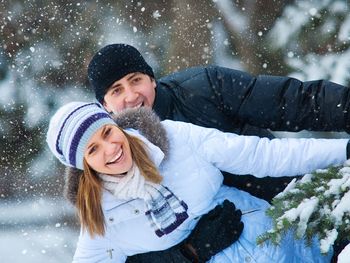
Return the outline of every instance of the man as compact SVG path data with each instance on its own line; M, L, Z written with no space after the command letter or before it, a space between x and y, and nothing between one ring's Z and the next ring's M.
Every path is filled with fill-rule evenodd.
M115 113L124 109L143 106L152 107L161 119L168 119L189 122L202 126L240 134L274 138L268 129L277 131L299 131L303 129L317 131L349 131L350 125L348 110L349 106L349 88L324 80L304 82L288 77L266 76L252 76L244 72L215 66L192 68L163 77L156 81L152 69L146 62L140 53L132 46L121 44L113 44L103 48L94 56L89 65L88 72L89 79L95 92L96 98L108 111ZM271 178L257 179L252 176L225 176L226 184L230 184L268 201L284 188L285 184L290 181L290 178L277 179Z
M152 69L137 50L133 46L122 44L113 44L103 48L95 54L89 65L88 72L89 80L94 90L97 99L105 108L108 112L116 113L125 109L145 106L150 107L158 114L161 119L169 119L188 122L202 126L240 134L274 138L269 130L290 131L310 130L319 131L349 131L350 123L348 114L349 102L349 88L324 80L304 82L288 77L266 76L252 76L247 73L217 66L197 67L174 73L156 80ZM239 188L268 201L276 194L281 191L292 178L268 178L258 179L252 176L236 176L225 174L225 183Z

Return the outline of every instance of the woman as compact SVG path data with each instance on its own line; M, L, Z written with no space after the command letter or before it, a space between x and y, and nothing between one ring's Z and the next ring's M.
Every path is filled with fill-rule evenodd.
M124 262L127 256L150 251L162 250L176 245L189 235L201 216L228 199L244 212L242 218L245 226L239 240L211 258L209 262L329 262L332 253L322 256L316 243L307 248L304 241L295 240L290 233L285 236L278 247L268 244L256 246L256 237L271 228L271 220L265 216L265 210L270 206L267 202L236 189L223 186L221 170L237 174L254 174L258 176L279 176L303 174L313 170L345 162L348 139L279 139L271 140L250 136L242 136L199 127L191 124L166 120L161 123L148 109L131 110L118 117L118 125L125 126L127 122L136 128L121 129L98 104L73 102L61 107L51 120L47 136L47 141L52 152L63 164L85 170L78 183L77 206L82 227L73 262Z

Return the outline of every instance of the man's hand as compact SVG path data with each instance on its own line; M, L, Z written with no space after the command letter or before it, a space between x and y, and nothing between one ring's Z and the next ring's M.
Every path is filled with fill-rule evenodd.
M198 258L198 262L204 262L210 259L214 255L223 250L239 239L244 227L243 222L241 222L241 211L235 208L235 206L232 202L225 200L222 205L218 205L211 211L200 219L197 225L188 238L184 241L185 245L185 250L190 254L195 254Z

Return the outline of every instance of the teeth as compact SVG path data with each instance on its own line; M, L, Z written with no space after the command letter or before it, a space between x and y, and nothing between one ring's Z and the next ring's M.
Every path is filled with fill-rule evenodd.
M108 162L106 163L108 164L112 163L119 159L121 156L123 151L121 150L123 149L120 149L114 158Z

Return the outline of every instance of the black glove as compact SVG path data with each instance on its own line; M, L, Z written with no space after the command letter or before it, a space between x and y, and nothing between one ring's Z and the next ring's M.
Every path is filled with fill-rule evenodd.
M175 246L163 251L159 251L140 254L128 257L126 263L189 263L193 262L200 263L205 262L211 258L214 255L228 247L238 239L243 229L243 224L240 220L242 214L240 210L236 210L235 205L226 199L222 204L217 206L207 214L202 216L190 235L186 240Z
M186 253L195 253L198 257L196 261L199 262L206 262L213 256L226 248L239 239L244 227L243 223L241 220L242 213L238 208L236 211L235 205L226 199L222 204L217 206L211 211L200 219L197 225L188 238L183 242L194 249L191 249Z

